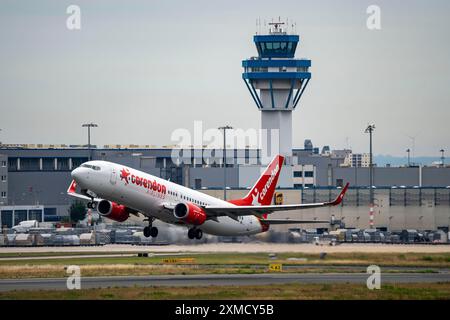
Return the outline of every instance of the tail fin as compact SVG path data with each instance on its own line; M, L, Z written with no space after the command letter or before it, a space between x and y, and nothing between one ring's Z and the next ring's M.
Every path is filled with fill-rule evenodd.
M281 169L282 165L283 165L284 157L278 154L271 162L252 188L247 195L243 198L234 200L230 200L231 203L238 205L269 205L271 204Z

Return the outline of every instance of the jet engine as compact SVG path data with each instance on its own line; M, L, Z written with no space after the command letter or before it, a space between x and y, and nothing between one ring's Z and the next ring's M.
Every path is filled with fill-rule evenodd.
M207 216L203 209L192 203L188 202L186 203L179 203L175 206L173 211L174 215L177 219L183 220L185 223L193 225L199 225L203 224L206 220Z
M101 216L103 216L115 221L120 222L122 222L128 219L130 214L132 210L128 209L126 206L118 204L117 203L106 200L102 200L98 203L97 210Z

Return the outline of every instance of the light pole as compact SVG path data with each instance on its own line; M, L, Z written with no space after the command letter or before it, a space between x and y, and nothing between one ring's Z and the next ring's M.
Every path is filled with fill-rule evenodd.
M91 150L90 133L90 129L98 126L97 124L90 122L92 123L88 123L82 124L82 127L87 127L88 129L88 145L89 155L89 159L90 161L92 157L91 154Z
M223 131L223 159L224 177L224 200L226 200L226 184L227 186L226 177L226 130L233 129L233 127L232 127L228 125L220 127L218 129Z
M374 206L373 185L373 163L372 142L372 134L375 128L375 124L371 124L370 126L369 124L365 130L365 133L369 133L369 185L369 192L370 210L369 215L370 213L370 217L373 217Z
M441 155L441 164L443 168L444 166L444 161L445 159L444 154L445 150L444 149L440 149Z
M412 165L414 165L415 149L415 143L417 135L417 133L415 136L411 136L407 135L407 137L411 140L412 148L411 153L412 151Z
M410 149L409 148L406 150L407 154L407 162L409 168L410 166Z

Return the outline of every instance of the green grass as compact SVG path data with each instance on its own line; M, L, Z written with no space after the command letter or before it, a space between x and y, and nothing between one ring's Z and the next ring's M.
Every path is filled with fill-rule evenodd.
M93 257L87 256L59 259L54 258L38 259L5 260L0 262L0 278L60 277L66 277L64 267L68 265L80 265L84 276L134 275L169 274L228 273L255 273L266 272L269 263L280 263L286 266L299 266L297 269L285 269L284 272L361 272L361 270L338 268L340 266L357 266L364 268L371 264L378 265L383 268L383 272L397 272L388 268L393 267L419 267L423 269L411 271L418 272L434 272L436 268L450 268L450 253L363 253L329 253L325 259L320 259L319 254L287 253L279 253L275 259L269 259L268 253L218 253L177 255L141 257L134 256L118 257ZM191 264L165 264L162 260L168 258L194 258L195 262ZM303 261L287 260L289 258L303 258Z
M79 265L96 264L132 264L136 265L143 264L163 264L162 260L166 258L195 258L195 264L236 264L245 265L266 264L270 262L276 263L293 264L310 264L337 265L341 264L352 265L367 265L368 262L382 266L421 266L425 267L430 266L450 267L450 253L433 253L429 254L415 253L400 254L396 253L328 253L325 259L320 259L319 254L287 253L280 253L275 260L268 259L268 253L211 253L209 254L193 254L166 256L136 257L137 255L129 257L88 257L85 254L83 258L45 259L34 259L12 260L0 261L0 266L21 265L45 265L49 264L58 265L64 265L75 264ZM302 258L307 261L288 261L287 258ZM76 255L76 253L72 253L69 255Z
M428 254L418 253L399 254L395 253L328 253L325 259L320 259L319 254L287 253L282 253L278 254L276 259L270 261L267 253L236 253L204 254L187 254L185 255L137 257L137 255L129 257L89 257L81 258L73 257L57 259L45 258L47 259L34 259L12 260L0 261L0 267L4 265L22 265L31 264L35 265L46 264L54 264L58 265L76 264L80 265L89 264L111 264L115 263L124 264L163 264L163 259L168 258L194 258L196 264L266 264L269 262L277 263L300 264L342 264L365 265L369 262L380 265L401 266L437 266L450 267L450 253L432 253ZM287 261L288 258L302 258L306 261ZM72 253L69 255L76 255L79 253ZM96 253L89 253L88 256Z
M295 284L248 286L216 286L194 287L145 287L89 289L55 291L57 290L15 291L0 293L0 299L55 299L59 300L96 299L153 299L255 299L335 299L339 300L360 299L446 299L450 299L450 283L414 284L383 284L380 290L369 290L362 284L345 284Z

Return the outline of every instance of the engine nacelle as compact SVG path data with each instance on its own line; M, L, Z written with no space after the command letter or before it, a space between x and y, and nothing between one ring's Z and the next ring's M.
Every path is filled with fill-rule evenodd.
M185 203L178 203L175 207L173 213L176 218L184 221L185 223L193 225L199 225L203 224L206 220L207 216L203 209L192 203L189 202Z
M97 208L97 210L101 216L103 216L115 221L120 222L122 222L128 219L130 214L129 210L126 206L117 204L117 203L106 200L102 200L98 203Z

